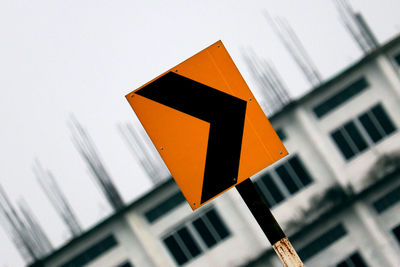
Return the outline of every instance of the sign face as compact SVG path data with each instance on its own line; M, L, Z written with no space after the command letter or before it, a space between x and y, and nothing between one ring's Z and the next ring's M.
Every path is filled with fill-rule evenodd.
M222 43L219 41L127 95L126 97L181 190L193 210L234 186L288 154L285 148L260 107Z

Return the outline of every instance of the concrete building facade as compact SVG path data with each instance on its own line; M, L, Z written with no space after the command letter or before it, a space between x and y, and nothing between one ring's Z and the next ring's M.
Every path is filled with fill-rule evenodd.
M334 77L315 88L306 95L288 105L269 119L281 137L290 155L251 178L307 266L363 267L400 266L400 51L400 37L397 37L364 57ZM172 179L168 179L140 198L42 259L35 262L31 266L103 266L107 267L152 266L282 266L264 235L234 188L193 213Z

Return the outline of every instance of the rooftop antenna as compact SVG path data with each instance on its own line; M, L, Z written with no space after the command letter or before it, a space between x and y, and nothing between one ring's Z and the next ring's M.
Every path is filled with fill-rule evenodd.
M366 22L360 12L355 12L347 0L333 0L339 13L341 21L346 29L350 34L353 39L364 53L367 53L375 49L380 45L372 31Z
M23 228L22 223L15 210L1 186L0 187L0 221L2 224L5 231L14 244L20 254L25 261L25 262L29 262L33 260L37 259L36 254L28 241L23 233Z
M159 155L155 150L153 146L149 141L142 129L135 128L132 124L128 123L127 124L118 126L119 131L128 145L133 155L138 161L141 165L151 180L153 184L157 184L163 180L163 178L168 176L167 171Z
M260 91L264 100L260 101L265 113L270 116L278 107L278 101L274 97L273 92L269 89L270 85L263 77L262 69L259 64L259 59L254 57L256 56L247 52L243 52L244 59L247 65L250 70L251 74L261 90Z
M286 19L282 18L277 18L273 19L266 11L265 16L271 26L293 59L304 75L307 80L312 86L316 86L320 84L322 80L321 75L305 49L302 43L297 35Z
M44 232L42 228L38 223L36 219L28 205L22 198L18 203L19 210L21 211L23 221L26 226L27 232L28 238L29 236L30 241L33 245L39 252L38 256L42 256L46 255L53 250L53 248L49 240Z
M49 240L46 236L41 227L40 227L26 203L19 205L22 216L17 212L2 187L0 185L0 218L4 228L24 260L28 262L34 261L47 254L52 250L52 246Z
M244 52L244 57L247 64L250 69L251 73L262 90L261 91L265 100L266 100L265 111L267 115L271 115L275 112L282 108L291 101L290 96L286 87L281 77L278 73L275 68L271 63L266 60L262 60L258 58L255 54L253 50L248 50L248 52Z
M123 201L120 195L112 181L110 176L101 160L92 140L86 131L78 121L73 117L72 117L69 125L72 133L72 140L76 148L86 163L93 177L107 200L115 211L116 211L124 207Z
M68 228L71 235L74 237L78 236L82 231L81 227L66 198L62 192L53 175L49 170L45 170L41 165L38 159L36 159L33 167L33 171L42 189L53 206Z

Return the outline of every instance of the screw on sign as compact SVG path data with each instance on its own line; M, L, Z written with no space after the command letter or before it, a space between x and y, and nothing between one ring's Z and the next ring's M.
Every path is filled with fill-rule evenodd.
M288 266L304 266L270 211L257 192L249 177L260 171L288 154L284 146L260 107L221 41L212 45L127 95L127 99L165 163L193 211L214 198L235 186L284 264Z

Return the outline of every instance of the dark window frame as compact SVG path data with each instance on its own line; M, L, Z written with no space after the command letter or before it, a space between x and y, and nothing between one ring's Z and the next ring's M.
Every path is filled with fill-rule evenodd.
M337 92L332 95L328 97L323 101L317 105L312 108L313 112L315 116L319 119L323 117L336 109L340 106L351 100L365 90L369 88L369 83L365 76L362 76L354 80L349 84Z
M178 190L161 201L159 202L151 208L144 212L144 216L149 223L152 223L156 221L170 212L186 201L185 197L183 195L180 190Z
M400 53L397 53L397 54L393 56L393 58L395 62L399 67L400 65Z
M276 128L275 132L276 132L278 136L281 140L282 142L286 140L287 138L287 136L286 132L282 129L284 128L278 127L280 128Z
M369 149L389 137L397 131L397 126L387 112L382 103L376 103L360 114L346 121L341 125L330 132L331 139L336 146L336 147L342 155L347 161L351 160ZM349 131L349 125L351 125L353 131L352 135ZM368 116L370 125L366 121L366 116ZM379 113L380 119L376 118ZM376 134L379 133L380 137ZM358 137L354 136L358 134Z
M125 261L117 265L116 267L131 267L135 266L128 260L125 260Z
M373 202L372 205L377 213L382 213L393 206L400 202L400 185L395 188L391 190Z
M314 180L307 167L297 154L295 154L259 177L254 183L255 183L257 189L270 208L272 208L287 199L298 193L312 184Z
M396 239L397 239L399 246L400 244L400 225L398 225L392 229L392 232Z
M368 267L368 265L365 260L357 250L350 255L348 256L336 265L336 267Z
M161 239L166 249L178 265L183 265L200 256L205 252L211 249L225 240L229 238L232 234L228 227L215 208L212 207L205 210L196 216L175 228L167 234L162 237ZM199 253L193 253L187 248L186 243L177 233L183 229L191 235L192 240L199 249ZM214 243L207 241L205 237L202 236L199 229L194 224L200 220L206 226L208 231L215 240ZM172 245L178 246L173 248ZM174 239L175 243L171 240ZM167 244L169 241L170 245ZM170 240L166 242L167 239Z
M299 250L298 249L298 254L303 261L305 261L311 258L324 250L342 238L347 235L347 231L341 222L334 226L309 242Z
M89 246L82 252L76 255L72 258L61 265L59 266L62 267L70 267L81 266L89 263L93 261L118 245L118 243L114 235L110 234L105 237L90 246Z

